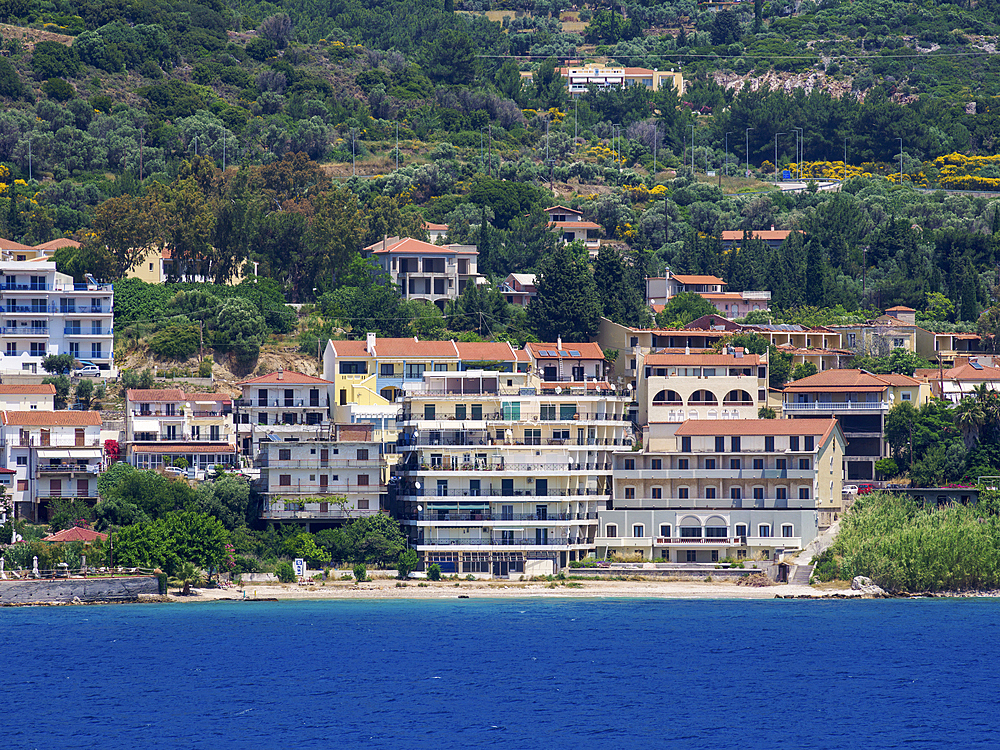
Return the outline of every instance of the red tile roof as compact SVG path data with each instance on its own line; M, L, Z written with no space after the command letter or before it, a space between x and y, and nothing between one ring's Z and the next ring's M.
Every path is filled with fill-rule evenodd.
M790 235L792 230L757 230L749 232L751 237L767 241L782 241ZM741 241L744 233L742 230L724 230L721 234L722 241Z
M1000 380L1000 368L982 365L980 369L974 368L969 362L965 362L960 365L944 371L943 376L947 380L984 381L989 381ZM932 379L937 379L936 371Z
M590 221L551 221L547 223L551 227L557 227L561 229L571 229L575 228L580 229L601 229L601 225Z
M824 439L837 425L836 419L810 419L777 419L719 420L689 420L682 423L675 433L678 436L725 436L729 435L750 436L773 436L820 435Z
M12 241L4 238L0 238L0 250L34 250L35 248Z
M0 384L0 395L53 395L56 393L55 386L51 384L28 385L14 384Z
M127 401L150 402L185 401L185 392L181 389L128 389L127 394Z
M760 362L760 357L755 354L746 354L742 357L718 353L704 354L691 353L693 354L658 353L648 355L645 360L645 365L656 366L668 366L672 365L683 366L741 366L748 367L757 366Z
M710 275L686 275L674 274L672 277L682 284L689 285L721 285L725 287L726 283L723 279Z
M264 384L287 385L310 385L314 384L327 385L332 385L333 383L318 377L304 374L289 370L281 372L274 372L248 379L238 383L236 385ZM213 396L217 394L208 394Z
M53 250L65 247L79 248L83 245L77 241L67 238L60 238L34 246L36 250Z
M456 346L460 358L464 361L516 361L516 356L513 347L507 342L456 342Z
M57 532L42 539L43 542L92 542L98 540L108 540L108 534L99 532L89 529L78 527L74 527Z
M582 215L582 212L565 206L557 205L544 209L544 212L549 213L549 212L560 211L570 213L577 215Z
M810 392L817 391L840 392L880 392L886 390L891 384L881 376L871 374L861 370L853 369L830 369L785 385L785 392Z
M213 453L235 453L237 447L233 444L221 445L211 445L188 443L160 443L156 445L133 445L131 449L133 453L164 454L169 454L173 455L180 454Z
M101 413L94 411L51 411L34 410L30 411L3 411L3 424L8 425L33 426L100 426L102 422Z
M543 355L539 352L565 352L561 357L576 359L604 359L603 351L599 344L590 342L580 343L569 343L564 341L560 349L556 343L527 343L525 349L535 359L550 359L561 358L548 355ZM569 354L570 351L580 352L576 356Z
M436 245L412 238L405 238L394 243L389 242L387 248L383 249L381 242L375 243L365 249L376 254L387 253L446 254L462 253L472 253L472 250L459 249L455 246L441 245Z

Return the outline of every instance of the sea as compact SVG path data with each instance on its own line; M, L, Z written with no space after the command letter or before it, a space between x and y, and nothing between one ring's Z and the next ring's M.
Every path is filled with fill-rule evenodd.
M443 600L221 602L0 609L1 748L73 748L393 748L577 748L601 750L652 748L1000 748L1000 599L817 601L773 600L554 599L455 599Z

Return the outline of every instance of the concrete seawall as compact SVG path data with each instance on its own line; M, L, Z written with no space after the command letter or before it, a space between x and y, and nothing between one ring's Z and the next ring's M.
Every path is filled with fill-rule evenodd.
M81 579L30 580L24 581L0 581L0 605L53 603L90 602L125 602L138 600L140 594L159 594L159 580L153 576L137 577Z

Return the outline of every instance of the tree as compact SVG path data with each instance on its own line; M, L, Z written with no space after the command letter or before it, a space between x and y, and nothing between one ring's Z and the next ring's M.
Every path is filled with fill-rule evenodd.
M83 378L76 386L75 391L75 397L78 403L82 403L85 409L90 409L95 387L93 381L87 378Z
M396 565L398 577L404 579L419 565L420 558L416 550L408 549L400 555Z
M634 264L626 264L618 249L610 245L602 245L595 260L593 275L605 317L621 325L644 328L649 326L651 317L649 310L645 303L644 294L639 292L639 281Z
M980 335L982 344L985 350L991 352L996 352L998 348L998 336L1000 336L1000 305L994 305L982 313L978 319L977 324L977 333Z
M248 368L256 362L262 344L267 334L267 328L264 320L256 308L243 298L233 297L226 300L220 308L218 316L218 329L215 333L214 344L216 348L223 347L230 352L241 367Z
M761 406L758 410L758 419L776 419L776 412L774 408L767 406Z
M898 475L899 471L896 461L888 457L877 460L874 466L874 468L877 474L884 477L894 477Z
M716 46L723 45L728 45L739 41L741 34L739 19L735 11L722 10L714 14L711 31L712 44Z
M567 99L566 83L557 69L558 65L556 58L547 58L535 72L532 79L536 105L540 108L548 109L561 106Z
M62 375L55 376L44 378L42 384L50 384L54 386L56 391L54 397L54 405L56 409L65 409L71 386L71 381L67 376Z
M799 380L817 374L818 370L815 364L811 362L802 362L795 366L792 372L791 377L792 380Z
M72 354L61 354L59 355L49 355L44 358L42 362L43 369L47 372L55 374L69 374L76 366L77 360Z
M114 261L114 280L120 279L130 270L140 263L149 252L159 246L162 240L160 211L158 202L151 198L133 198L129 193L121 196L110 198L99 205L96 209L92 226L95 234L94 240L110 254Z
M681 328L702 316L718 314L718 310L709 301L699 294L694 292L682 292L673 296L656 316L657 326L661 328Z
M51 41L39 41L35 45L31 60L32 70L38 80L73 77L79 73L80 67L80 61L75 47Z
M424 72L433 81L453 85L471 84L476 74L476 50L470 37L455 29L447 29L436 39L425 48Z
M277 49L284 49L287 45L291 38L293 25L289 16L285 13L279 13L269 17L263 21L258 29L258 33L264 38L273 42Z
M979 440L980 429L987 423L988 417L982 403L974 397L967 396L955 407L954 422L963 434L966 448L971 449Z
M537 297L528 305L528 316L533 330L541 340L553 342L560 337L567 342L585 342L595 335L599 325L601 308L593 278L589 269L587 252L581 243L571 243L557 248L555 252L540 261L537 276Z

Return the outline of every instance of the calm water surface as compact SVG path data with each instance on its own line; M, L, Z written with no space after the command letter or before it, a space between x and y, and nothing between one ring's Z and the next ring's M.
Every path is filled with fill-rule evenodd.
M867 601L459 600L218 603L0 609L4 717L0 721L0 747L9 748L564 748L883 748L1000 747L997 680L1000 669L1000 600Z

